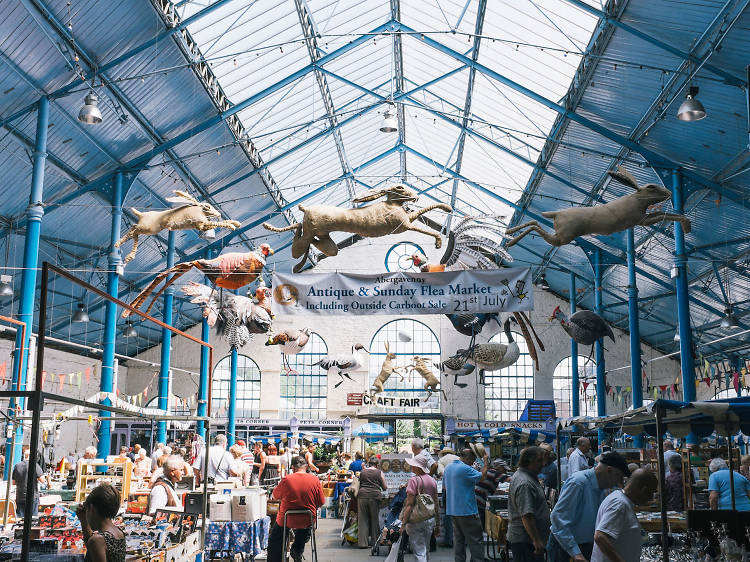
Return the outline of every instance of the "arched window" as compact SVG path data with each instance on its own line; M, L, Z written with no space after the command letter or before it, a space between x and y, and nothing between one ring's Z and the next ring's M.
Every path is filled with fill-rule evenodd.
M437 378L441 377L439 371L431 363L440 363L440 346L437 336L427 325L413 319L400 319L386 323L374 335L370 344L369 376L370 388L378 375L386 355L385 342L389 344L390 353L396 353L395 366L400 367L410 364L414 356L423 356ZM420 375L415 372L406 373L403 382L396 372L388 379L384 386L384 393L391 396L426 399L427 392L424 388L424 381ZM372 406L370 412L395 413L439 412L441 394L437 392L432 395L437 396L437 400L432 407L393 409L378 409Z
M290 370L286 373L283 369L280 375L280 417L285 420L295 416L300 419L324 419L326 414L327 372L318 366L310 366L319 361L328 354L328 349L324 340L316 333L312 331L308 342L301 352L296 355L287 356Z
M385 267L388 272L395 272L399 271L412 272L419 272L420 268L407 259L414 254L425 255L421 247L414 243L405 241L394 245L388 250L385 260Z
M571 357L567 357L558 363L553 374L553 395L556 406L556 413L558 417L565 418L572 416L572 402L573 398L572 389L572 374ZM587 361L587 357L578 355L579 394L579 416L597 416L597 406L595 386L596 376L596 363L592 360Z
M260 404L261 374L258 365L250 358L244 355L238 355L237 364L237 381L235 401L235 418L259 418ZM226 356L219 361L214 368L212 380L212 416L221 413L224 418L228 409L230 378L231 356Z
M713 400L736 398L739 396L734 388L730 388L722 390L716 392ZM740 389L740 396L747 396L748 394L746 390L742 386Z
M485 372L485 401L486 419L493 420L516 421L523 411L528 399L534 398L534 367L525 340L521 334L513 332L513 338L520 350L520 355L516 363L504 369ZM501 331L490 339L490 343L508 343L505 333Z

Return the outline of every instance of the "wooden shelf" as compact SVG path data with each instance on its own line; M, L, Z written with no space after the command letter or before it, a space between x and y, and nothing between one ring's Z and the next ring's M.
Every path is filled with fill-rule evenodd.
M104 462L79 462L77 466L76 489L76 493L75 502L82 502L95 486L89 485L92 480L97 481L112 481L114 486L120 494L121 503L126 501L129 495L132 472L132 464L129 460L125 462L102 463ZM91 470L100 467L106 467L112 469L116 469L123 474L109 474L106 472L96 472Z

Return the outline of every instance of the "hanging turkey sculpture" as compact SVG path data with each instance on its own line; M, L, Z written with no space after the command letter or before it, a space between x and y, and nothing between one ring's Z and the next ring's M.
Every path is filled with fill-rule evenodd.
M310 338L310 328L304 328L300 330L291 329L279 332L269 337L265 344L267 346L279 346L287 372L291 372L287 357L290 355L296 355L300 353L307 344Z
M181 289L187 295L193 297L190 302L203 305L203 314L210 326L216 326L217 331L226 339L232 348L240 348L247 344L254 334L263 334L270 330L272 323L272 318L267 308L248 297L237 295L225 290L212 288L192 281ZM267 288L260 286L256 291L256 298L262 303L266 296Z
M292 258L304 258L294 266L293 271L298 273L307 261L312 244L327 256L336 256L339 248L330 236L331 232L338 231L347 232L368 238L378 237L410 231L418 232L434 238L436 248L441 248L442 240L439 233L428 229L418 224L417 219L424 214L435 209L452 212L452 208L448 205L440 203L431 205L420 210L410 212L405 209L405 204L418 200L418 194L401 184L386 188L370 190L362 196L351 201L356 204L373 201L384 196L386 200L361 207L347 209L339 207L326 205L297 206L304 215L302 221L282 228L276 227L268 223L263 223L264 227L273 232L295 231L292 249Z
M562 327L574 341L581 345L592 346L589 357L589 361L593 355L593 346L596 341L601 338L608 337L615 343L615 337L611 328L603 318L595 312L588 310L581 310L575 313L568 318L558 306L554 310L548 321L558 320Z
M588 207L572 207L556 211L541 212L544 217L553 219L554 234L547 233L536 220L507 229L506 234L510 235L522 231L507 243L506 248L510 248L530 233L535 232L550 245L558 247L569 243L577 237L588 235L609 235L637 226L648 226L667 221L680 222L685 233L690 232L691 226L690 220L683 215L663 212L647 213L649 207L667 200L673 195L668 189L656 184L648 184L641 187L633 176L620 166L617 171L608 171L610 177L637 191L605 204Z
M217 287L233 290L238 289L254 281L262 271L266 264L266 257L274 253L268 244L263 243L255 250L243 253L239 252L226 253L212 259L202 259L179 263L159 274L155 278L134 300L130 305L135 308L139 308L151 294L156 287L170 275L172 275L154 296L146 311L148 313L151 309L155 301L165 290L190 269L195 268L199 270ZM127 309L122 312L122 317L127 318L131 313Z
M117 249L129 239L133 238L133 248L123 261L127 264L135 257L139 244L139 235L155 235L165 229L172 231L194 229L204 232L220 228L227 228L234 231L241 223L235 220L228 220L214 221L221 216L220 212L207 202L200 202L187 192L174 190L175 197L166 198L168 202L182 204L178 207L161 211L149 211L143 212L131 207L132 212L138 218L138 222L131 226L124 236L114 244Z

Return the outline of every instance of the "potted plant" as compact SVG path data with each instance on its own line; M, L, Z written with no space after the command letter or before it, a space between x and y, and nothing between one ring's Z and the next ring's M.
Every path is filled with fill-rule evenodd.
M332 464L332 460L335 454L333 451L328 451L322 446L317 446L314 452L313 456L314 464L321 472L325 472L329 470Z

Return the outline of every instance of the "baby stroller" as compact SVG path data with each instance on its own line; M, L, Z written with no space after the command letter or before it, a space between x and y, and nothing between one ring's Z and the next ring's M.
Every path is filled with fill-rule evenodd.
M371 551L371 555L379 557L381 548L387 548L391 547L398 542L400 537L402 539L398 546L399 550L397 557L398 562L403 562L403 554L407 551L408 539L405 531L403 535L400 534L401 522L397 519L389 525L386 525L381 531L377 541L372 547Z

